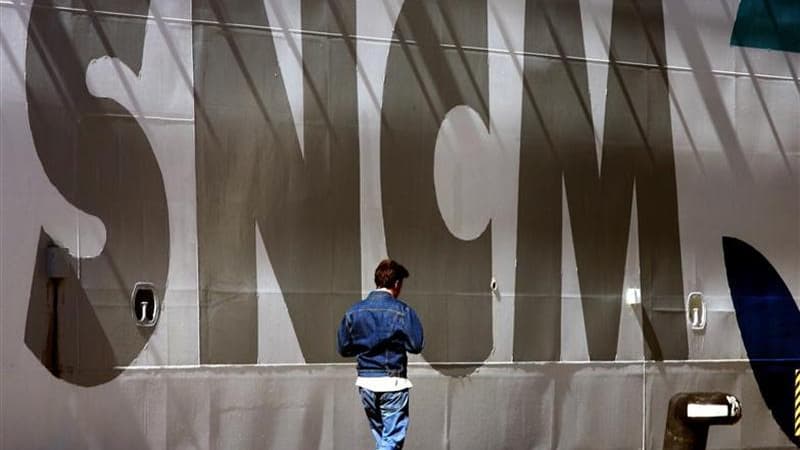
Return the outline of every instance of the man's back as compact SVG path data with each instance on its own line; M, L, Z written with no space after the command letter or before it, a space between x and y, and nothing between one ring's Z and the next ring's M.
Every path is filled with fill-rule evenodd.
M383 290L375 290L365 299L355 304L346 312L339 330L338 340L340 353L344 356L358 356L358 376L405 376L407 361L406 352L418 353L422 350L424 343L422 327L418 317L414 310L400 300L394 298L391 293Z

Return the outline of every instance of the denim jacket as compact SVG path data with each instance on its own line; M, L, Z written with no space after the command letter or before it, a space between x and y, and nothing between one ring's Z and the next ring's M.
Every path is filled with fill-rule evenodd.
M423 329L418 317L413 309L400 300L395 298L388 292L377 290L371 292L367 298L351 306L342 319L338 332L338 352L345 357L357 356L358 377L376 377L387 376L406 377L407 361L407 352L420 353L424 345Z

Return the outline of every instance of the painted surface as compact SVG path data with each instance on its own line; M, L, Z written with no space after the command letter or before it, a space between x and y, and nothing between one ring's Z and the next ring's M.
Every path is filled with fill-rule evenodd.
M743 341L762 395L774 418L786 435L791 437L795 444L800 444L800 440L795 431L795 399L784 395L787 389L795 388L795 374L800 365L798 355L800 345L800 312L781 276L763 255L745 243L734 238L724 237L723 242L727 272L732 296Z
M731 38L731 45L800 52L800 32L798 28L800 21L800 13L795 2L788 0L743 0L740 5Z
M793 447L796 300L800 287L800 96L795 49L755 44L741 22L759 15L756 3L639 0L482 0L478 1L356 0L118 1L0 0L0 375L0 448L356 448L369 442L349 363L335 355L335 328L344 310L371 289L371 268L388 254L412 271L403 294L425 324L428 347L412 364L412 425L409 448L661 448L669 399L678 392L718 391L736 394L745 405L742 422L711 429L709 448ZM136 327L130 308L131 289L140 281L153 283L163 308L155 328ZM700 332L689 329L685 296L697 290L705 297L708 326ZM46 249L54 245L67 249L64 274L54 278ZM622 300L629 289L640 289L641 304L628 305ZM789 19L798 9L786 2L764 2L786 10Z

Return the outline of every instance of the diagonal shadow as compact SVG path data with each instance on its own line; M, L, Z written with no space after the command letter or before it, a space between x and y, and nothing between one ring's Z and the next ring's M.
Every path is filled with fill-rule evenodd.
M733 122L723 100L723 96L712 71L712 67L698 31L689 23L685 21L675 21L676 34L685 53L691 67L707 110L718 136L724 147L724 154L737 177L751 184L754 179L746 159ZM684 0L675 0L670 2L670 6L682 17L692 17L691 13Z
M781 155L784 165L788 171L790 176L794 175L791 164L788 159L785 147L781 139L772 115L769 110L761 85L759 77L756 72L746 47L737 43L732 45L739 46L739 53L746 67L749 79L750 79L762 110L770 128L771 133ZM779 41L786 45L786 36L782 34L776 17L769 1L764 1L765 10L771 22L776 28ZM796 73L793 66L789 60L786 51L781 51L782 56L786 62L795 86L800 89L798 82ZM727 6L723 1L723 7L730 17L730 11ZM783 45L782 48L790 48Z

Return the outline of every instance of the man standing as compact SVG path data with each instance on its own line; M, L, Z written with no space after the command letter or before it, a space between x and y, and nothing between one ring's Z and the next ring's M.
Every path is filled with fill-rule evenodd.
M356 356L358 377L356 383L378 450L402 449L409 422L409 389L413 386L407 378L407 352L418 353L422 351L424 343L422 326L415 311L398 298L405 278L410 277L406 268L393 260L387 259L380 262L375 271L376 290L372 291L365 299L355 304L345 313L338 331L338 352L345 357Z

